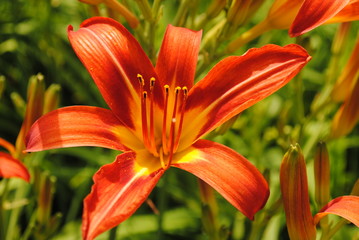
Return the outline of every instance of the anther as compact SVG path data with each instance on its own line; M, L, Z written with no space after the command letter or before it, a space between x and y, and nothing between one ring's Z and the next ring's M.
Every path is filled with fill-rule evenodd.
M155 79L153 76L150 80L150 87L153 88L155 84Z
M141 85L142 86L146 85L145 84L143 77L141 74L137 74L137 79L138 77L139 82Z

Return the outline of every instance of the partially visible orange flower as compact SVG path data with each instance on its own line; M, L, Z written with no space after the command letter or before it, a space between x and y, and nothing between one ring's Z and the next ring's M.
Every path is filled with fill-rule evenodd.
M359 54L359 35L354 49L349 60L334 87L331 96L334 101L344 101L344 102L335 115L333 120L331 132L331 137L336 138L343 136L351 132L351 131L359 120Z
M359 71L359 34L358 36L355 45L355 46L349 59L346 65L340 75L333 88L332 95L331 93L332 100L340 102L340 101L344 101L351 93L353 90L357 80L356 76Z
M298 144L294 146L291 146L287 153L284 156L280 170L280 180L283 203L286 216L287 226L288 232L291 240L305 240L316 239L316 224L325 216L329 214L334 214L342 217L350 221L359 227L359 212L354 210L359 208L359 196L343 196L332 200L317 213L313 218L311 214L310 207L306 169L305 161L301 150Z
M27 169L22 162L21 162L17 159L16 159L9 154L8 153L0 152L0 177L7 178L17 177L29 182L30 179L30 175ZM4 147L6 149L11 153L15 153L15 148L12 144L1 138L0 139L0 146Z
M295 37L305 33L325 23L335 23L359 20L359 0L280 0L276 0L272 5L266 18L262 21L230 43L227 48L227 52L233 52L245 44L266 32L273 29L289 29L289 34L291 37Z
M303 34L323 24L328 23L350 22L351 21L359 20L359 1L357 0L304 0L294 20L289 29L289 34L292 38Z

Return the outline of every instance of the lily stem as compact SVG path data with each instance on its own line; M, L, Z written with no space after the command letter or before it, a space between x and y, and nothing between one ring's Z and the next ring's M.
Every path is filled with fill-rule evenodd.
M343 226L347 224L347 220L343 219L341 219L335 226L331 228L326 232L323 233L321 237L321 240L327 240L331 239L336 232L340 230Z
M218 214L218 206L215 197L213 188L206 183L200 179L198 179L199 185L200 195L202 203L202 220L203 228L206 233L211 240L220 240L220 235L218 222L217 218Z
M111 240L115 240L119 238L116 238L116 235L118 226L114 227L109 231L109 238L107 239Z

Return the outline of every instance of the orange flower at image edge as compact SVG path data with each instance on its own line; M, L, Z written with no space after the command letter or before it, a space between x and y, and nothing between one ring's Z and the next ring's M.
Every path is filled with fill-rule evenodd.
M0 178L20 178L28 182L30 181L30 175L25 165L20 161L12 156L15 152L15 146L14 146L3 138L0 138L0 146L4 148L9 151L10 154L4 152L0 152Z
M97 146L123 151L113 163L104 166L93 176L94 184L91 192L84 201L83 224L83 239L90 239L126 220L146 199L164 172L171 166L186 170L209 184L234 206L250 219L254 218L255 213L263 207L269 195L268 185L258 170L246 159L226 146L200 138L240 112L273 93L283 86L300 71L311 58L304 49L294 44L283 47L272 45L250 50L242 56L228 57L220 62L200 81L194 86L194 77L201 37L202 33L168 25L159 54L157 63L154 67L134 37L120 24L112 19L96 17L82 23L79 30L74 32L71 25L68 30L69 38L73 48L91 75L110 109L86 106L75 106L58 109L42 117L32 126L26 139L27 151L31 152L64 147L85 146Z

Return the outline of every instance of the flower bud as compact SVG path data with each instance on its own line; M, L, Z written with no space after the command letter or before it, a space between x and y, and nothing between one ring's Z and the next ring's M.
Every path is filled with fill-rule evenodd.
M310 209L307 178L306 167L302 152L298 144L291 146L287 153L285 155L282 162L280 170L280 181L283 203L286 216L288 234L291 240L316 239L316 231Z
M266 20L270 26L274 29L288 29L294 20L303 2L303 0L276 0L273 4L266 19Z
M16 92L12 92L10 96L11 99L17 113L23 118L24 118L26 109L26 103L22 97Z
M351 195L359 196L359 180L358 178L354 185L350 194Z
M241 25L247 21L258 9L262 4L265 0L234 0L231 5L228 11L227 18L228 23L233 24L231 25L237 26Z
M44 100L43 114L45 114L49 112L58 108L59 103L61 86L57 84L53 84L46 90Z
M330 198L330 167L329 156L327 148L325 142L322 142L318 143L317 148L315 155L314 162L314 166L315 188L315 199L319 207L320 208L321 208L329 202Z
M0 100L1 98L5 88L5 77L4 76L0 76Z
M356 81L353 90L339 109L335 115L332 123L331 132L331 138L338 138L345 135L349 134L359 120L359 110L358 112L359 104L359 71L356 76Z
M52 203L56 179L54 176L50 176L46 173L43 173L41 177L40 185L40 189L38 199L38 209L37 216L38 220L41 225L45 226L47 225L50 218L52 206Z
M223 10L226 5L226 0L214 0L208 8L207 10L207 14L208 18L214 18Z
M358 35L356 43L350 58L349 59L345 67L337 81L333 89L332 94L332 99L335 101L344 101L347 96L352 92L358 78L355 78L357 74L359 71L359 35Z
M23 123L18 136L15 144L17 153L19 156L24 149L25 149L24 140L25 137L32 124L42 115L43 110L44 94L45 90L44 77L40 74L35 75L37 76L32 76L29 81L28 87L27 98L27 104Z

